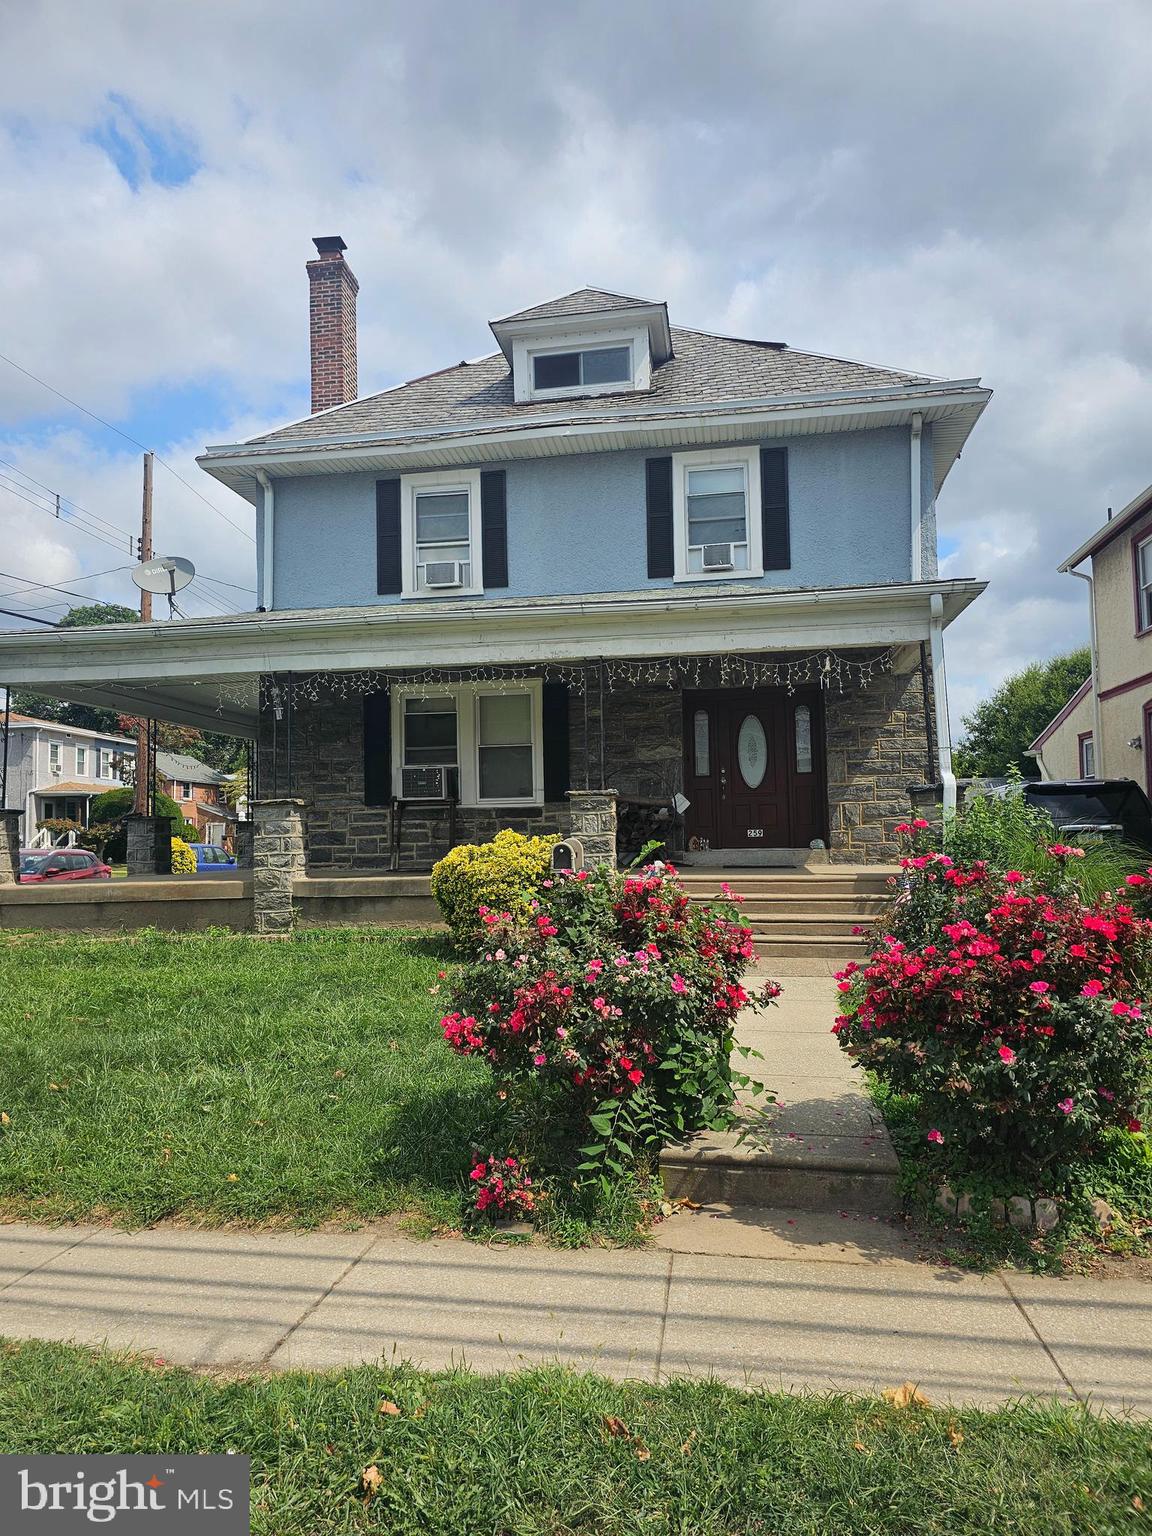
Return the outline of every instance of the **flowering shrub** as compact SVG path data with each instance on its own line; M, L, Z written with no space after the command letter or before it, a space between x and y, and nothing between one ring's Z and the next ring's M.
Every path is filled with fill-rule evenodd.
M531 1178L516 1157L508 1156L501 1159L494 1156L476 1161L470 1172L469 1194L472 1209L475 1214L489 1217L530 1216L535 1208L535 1197Z
M963 869L942 853L914 851L903 860L902 894L891 916L891 927L865 966L850 965L838 978L848 1006L834 1027L843 1047L893 1089L918 1096L924 1114L926 1139L970 1164L1023 1174L1057 1168L1094 1151L1108 1127L1139 1129L1138 1110L1152 1058L1152 1031L1140 1001L1152 950L1152 927L1128 902L1108 895L1085 903L1060 871L1079 854L1073 846L1054 844L1047 850L1058 875L1051 890L1021 871L993 872L982 862Z
M550 869L552 846L556 840L553 836L528 837L505 828L489 843L457 846L432 867L431 892L458 942L467 944L481 928L478 913L483 905L523 915L528 901L537 894Z
M188 874L195 874L197 869L196 855L192 848L181 838L174 836L171 840L171 869L173 874L181 875Z
M692 905L672 871L656 867L625 875L603 867L548 878L524 911L481 906L482 935L474 962L463 970L453 990L454 1009L441 1020L445 1040L454 1051L489 1061L511 1136L540 1164L589 1178L624 1173L641 1154L701 1128L729 1125L736 1090L749 1080L730 1068L738 1010L770 1001L780 990L773 985L754 998L740 981L754 957L751 932L737 920L735 908Z

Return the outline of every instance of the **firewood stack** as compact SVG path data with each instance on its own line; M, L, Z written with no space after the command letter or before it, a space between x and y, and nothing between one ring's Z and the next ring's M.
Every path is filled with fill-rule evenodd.
M630 798L619 800L617 807L617 858L620 866L627 866L637 857L646 844L654 840L659 840L665 845L653 851L651 858L668 859L681 842L678 819L671 801L660 798Z

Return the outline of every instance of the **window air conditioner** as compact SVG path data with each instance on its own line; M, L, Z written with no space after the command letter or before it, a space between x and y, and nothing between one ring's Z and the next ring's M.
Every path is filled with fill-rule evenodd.
M734 568L732 543L719 543L702 546L702 567L706 571L730 570Z
M448 588L461 587L463 583L463 567L460 561L427 562L424 567L424 584L426 588Z
M448 798L448 768L443 766L435 767L403 767L401 774L401 798L406 801L429 800L443 800Z

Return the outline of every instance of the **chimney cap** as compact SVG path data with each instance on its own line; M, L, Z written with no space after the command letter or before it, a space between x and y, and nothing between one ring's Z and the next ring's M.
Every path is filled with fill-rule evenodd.
M314 237L313 242L319 255L339 254L348 248L345 241L338 235L325 237Z

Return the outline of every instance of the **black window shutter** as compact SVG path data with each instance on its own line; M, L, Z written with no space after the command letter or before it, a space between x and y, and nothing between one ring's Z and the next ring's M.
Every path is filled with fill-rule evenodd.
M542 734L544 794L545 801L562 800L570 788L569 765L569 690L566 684L545 682L542 691Z
M647 525L647 573L650 578L670 577L674 575L672 470L671 456L647 459L646 464Z
M389 806L392 798L391 773L391 722L390 695L387 689L363 696L364 802L366 806Z
M506 493L506 474L503 470L483 471L480 476L483 588L505 588L509 586L508 568Z
M791 567L790 546L790 526L787 448L761 448L760 457L763 567L765 571L786 570Z
M400 479L377 481L376 489L377 561L377 594L401 593L403 589L401 547L401 512Z

